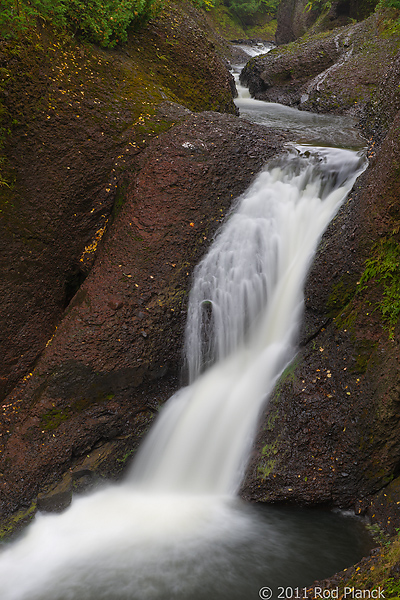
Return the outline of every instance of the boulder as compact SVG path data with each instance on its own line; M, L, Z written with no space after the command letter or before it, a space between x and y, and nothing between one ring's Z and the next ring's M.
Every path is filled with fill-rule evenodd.
M98 245L97 257L90 273L71 302L54 335L34 368L7 398L3 410L0 453L1 487L0 504L3 514L14 511L22 501L29 502L45 487L51 485L93 453L112 441L115 450L97 463L96 470L100 475L117 474L125 465L161 405L180 384L185 311L194 267L203 255L235 198L243 192L268 159L280 151L285 138L264 128L250 124L233 116L214 113L187 114L183 121L152 142L141 155L137 173L132 178L124 194L125 201Z
M374 14L365 21L312 36L308 36L287 46L279 47L264 55L251 59L243 70L240 77L241 81L249 87L251 95L260 100L279 103L314 112L341 114L348 114L360 117L364 109L376 92L400 47L400 37L396 35L385 35L379 14Z
M358 514L366 513L382 525L387 525L387 510L383 502L387 486L398 473L400 462L400 407L399 396L400 366L399 326L396 319L389 321L384 284L378 273L397 249L400 253L398 199L400 190L398 133L400 118L399 112L378 151L372 140L368 152L370 167L359 180L350 196L324 235L306 284L305 293L305 310L302 339L297 357L284 373L266 409L243 488L244 497L254 500L325 505L353 508ZM378 274L361 281L368 259L372 259ZM400 526L400 512L391 511L390 533ZM390 298L390 305L394 311L399 300L395 295ZM394 269L391 276L394 282L398 281L398 270ZM392 496L397 495L398 483L393 484Z
M16 383L29 372L50 338L66 307L90 270L99 240L108 228L114 206L122 203L130 172L137 170L137 158L150 140L182 118L180 114L159 114L158 107L166 101L182 104L192 110L213 110L235 114L233 78L211 42L196 21L196 9L185 15L184 8L172 5L140 32L132 34L124 47L108 51L62 36L40 23L26 38L0 39L0 293L2 300L0 307L0 400L4 399Z

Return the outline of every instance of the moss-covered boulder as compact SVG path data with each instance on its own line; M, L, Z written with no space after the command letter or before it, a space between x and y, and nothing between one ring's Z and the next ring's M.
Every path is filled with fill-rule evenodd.
M313 35L308 35L286 46L280 46L266 55L250 59L241 75L241 81L249 87L251 95L260 100L277 102L304 110L327 113L361 115L362 111L377 92L378 88L400 47L400 35L390 30L390 25L383 22L379 12L360 23Z
M30 502L41 490L57 481L69 470L111 442L114 448L95 467L100 475L114 475L122 470L160 406L179 385L186 303L193 270L206 249L234 198L244 191L265 162L282 148L284 138L264 128L247 123L234 116L208 112L196 114L184 112L181 122L152 142L141 155L135 173L127 166L130 179L121 205L101 241L90 273L70 303L56 331L35 366L8 396L4 405L0 443L1 496L0 504L3 515L20 508L21 502ZM68 500L69 488L54 491L57 502ZM40 497L39 505L46 505L45 497ZM178 109L165 105L165 111Z
M75 39L40 24L15 37L0 39L0 293L0 339L0 400L30 369L50 338L65 308L90 270L97 245L111 222L113 209L121 203L131 174L138 168L138 158L148 142L179 120L183 111L158 112L158 106L166 101L178 103L194 111L208 110L235 113L233 80L216 48L215 40L208 37L196 20L197 12L192 8L187 13L183 4L171 7L139 33L132 33L124 48L104 50L89 44L80 44Z

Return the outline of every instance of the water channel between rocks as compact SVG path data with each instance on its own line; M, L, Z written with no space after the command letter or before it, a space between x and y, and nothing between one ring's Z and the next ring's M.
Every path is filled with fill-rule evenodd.
M185 354L192 383L170 399L145 441L126 481L75 499L70 508L60 515L38 515L19 540L4 547L0 556L0 599L7 600L249 600L269 596L266 587L273 589L273 598L286 597L288 587L302 588L358 561L370 547L370 540L361 522L352 516L318 510L246 505L236 497L261 409L277 378L296 352L296 336L302 312L302 289L307 270L321 235L365 167L359 135L350 120L299 113L291 109L246 98L246 90L240 87L237 102L243 116L255 122L288 130L292 143L286 155L272 160L241 199L196 271L189 304Z

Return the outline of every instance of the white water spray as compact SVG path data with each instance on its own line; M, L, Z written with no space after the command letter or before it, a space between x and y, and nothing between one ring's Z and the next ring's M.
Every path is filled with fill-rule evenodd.
M286 364L293 356L302 307L302 288L306 273L320 236L352 186L363 165L363 159L354 152L319 148L310 153L309 149L300 147L260 174L218 236L208 254L197 269L190 297L186 335L186 352L191 385L181 391L173 398L143 445L131 479L143 488L211 494L232 494L239 486L260 408ZM210 367L202 374L205 365Z
M70 508L61 515L39 515L22 539L4 551L0 557L0 600L139 600L227 598L245 599L235 561L243 544L253 569L258 570L254 535L259 526L238 505L234 496L241 479L260 409L282 370L293 356L302 307L302 288L307 269L321 235L363 168L363 159L352 151L298 147L258 176L217 237L209 253L198 267L190 299L186 340L187 359L191 382L168 402L146 440L127 481L75 500ZM291 557L289 532L284 544L272 525L262 536L272 544L271 566L281 554ZM233 587L226 592L219 590L218 572L223 572ZM214 580L211 589L204 584L206 575Z

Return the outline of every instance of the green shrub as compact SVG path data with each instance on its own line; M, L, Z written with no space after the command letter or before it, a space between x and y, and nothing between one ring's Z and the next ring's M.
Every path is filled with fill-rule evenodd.
M374 246L372 257L366 261L364 271L360 279L358 292L367 289L369 282L373 281L378 285L382 286L382 296L376 307L381 314L383 322L389 330L389 336L393 339L394 332L394 328L400 316L400 245L395 241L391 239L382 239Z
M65 28L80 37L104 47L112 47L118 43L126 41L128 29L140 27L153 17L162 9L166 0L0 0L0 30L3 35L10 35L14 32L26 28L30 22L36 18L41 18L51 23L56 27Z
M384 7L400 9L400 0L380 0L380 1L378 4L378 8L384 8Z
M191 0L193 4L199 8L205 9L206 10L210 10L215 7L216 3L217 0Z
M257 12L265 13L275 17L280 0L224 0L224 4L228 7L230 11L246 24L250 17L254 16Z
M329 0L309 0L305 7L307 11L314 10L318 10L323 11L331 8L332 4L333 3Z

